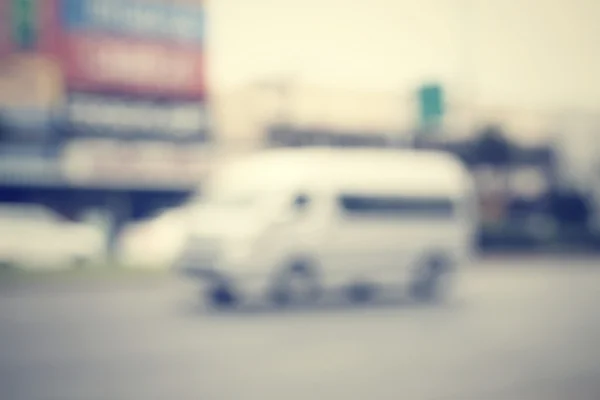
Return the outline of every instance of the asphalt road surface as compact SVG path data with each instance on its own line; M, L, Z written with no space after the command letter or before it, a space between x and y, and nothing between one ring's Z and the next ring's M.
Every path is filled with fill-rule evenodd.
M334 303L320 307L298 307L288 313L262 307L218 315L193 305L191 287L175 279L152 279L71 284L24 285L0 290L0 400L161 400L314 399L441 400L595 400L600 398L600 260L490 260L466 272L455 296L439 307L416 306L391 296L377 304L357 307Z

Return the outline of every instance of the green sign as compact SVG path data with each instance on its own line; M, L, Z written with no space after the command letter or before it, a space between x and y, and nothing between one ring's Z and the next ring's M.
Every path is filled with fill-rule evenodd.
M421 87L418 94L419 100L420 121L423 127L436 127L441 124L444 113L444 105L443 90L441 86L433 84L431 85L426 85Z
M11 23L12 29L11 34L14 45L15 48L19 50L29 50L35 48L38 36L38 0L12 0L11 5Z

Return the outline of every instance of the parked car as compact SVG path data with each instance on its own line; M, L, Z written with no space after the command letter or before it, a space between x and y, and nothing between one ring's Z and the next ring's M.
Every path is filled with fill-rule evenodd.
M478 223L477 200L471 175L458 160L445 153L411 150L321 149L271 150L242 159L221 168L205 185L205 197L192 207L187 240L176 262L177 269L200 284L210 303L220 306L236 304L256 291L278 304L299 300L316 300L324 288L341 286L352 300L367 299L384 285L406 282L409 293L416 298L433 298L440 294L444 280L471 259L473 253Z
M105 243L102 231L93 225L65 220L49 209L42 206L18 204L0 204L0 264L6 267L14 267L26 269L60 269L82 267L102 261L105 250Z

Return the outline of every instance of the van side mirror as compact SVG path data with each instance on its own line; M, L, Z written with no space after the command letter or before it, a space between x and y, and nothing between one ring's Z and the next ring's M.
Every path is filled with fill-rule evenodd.
M299 195L295 197L293 204L293 211L296 212L304 212L308 207L310 203L310 198L305 194L299 194Z
M279 214L276 219L276 223L279 225L282 225L290 223L301 217L308 208L310 204L310 197L304 194L300 194L295 197L294 198L291 205L286 206Z

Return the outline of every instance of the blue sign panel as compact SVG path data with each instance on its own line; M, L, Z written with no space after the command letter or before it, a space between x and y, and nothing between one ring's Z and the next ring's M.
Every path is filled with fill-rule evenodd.
M164 4L133 0L60 0L60 18L64 28L71 31L84 31L125 36L143 39L165 40L180 43L202 45L204 33L204 15L202 7L170 4Z

